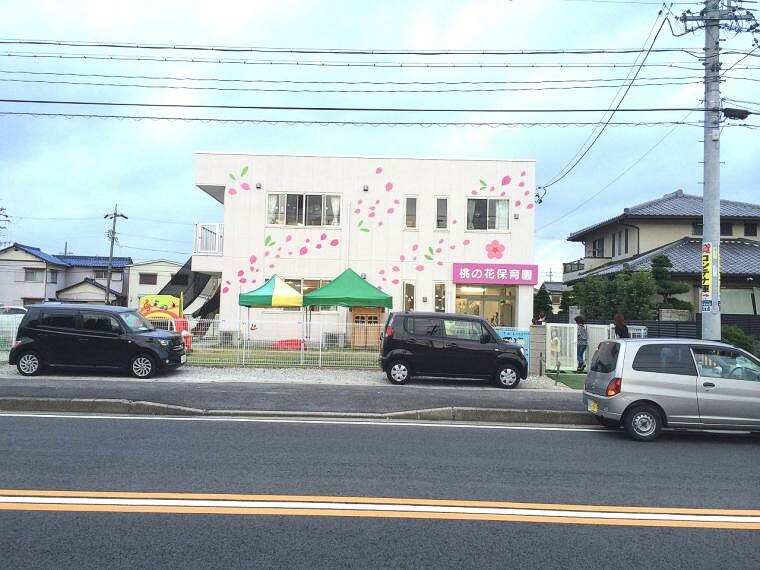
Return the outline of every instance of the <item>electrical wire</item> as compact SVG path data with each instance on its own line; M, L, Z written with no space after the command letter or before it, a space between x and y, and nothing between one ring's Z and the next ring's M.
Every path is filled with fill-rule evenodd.
M288 119L276 120L272 119L201 117L189 117L150 115L116 115L85 113L80 114L70 113L56 113L0 111L0 116L28 116L39 117L112 119L141 121L146 120L156 120L188 122L243 124L285 125L292 126L361 126L384 127L488 127L492 128L505 127L584 127L602 124L598 121L594 122L508 122L438 121L434 122L412 121L405 122L397 121L355 121L345 120L341 121ZM701 128L704 124L700 121L686 123L675 121L634 121L630 122L614 122L604 123L608 126L625 127L650 127L671 126L675 124L682 124ZM151 220L153 221L171 223L165 220Z

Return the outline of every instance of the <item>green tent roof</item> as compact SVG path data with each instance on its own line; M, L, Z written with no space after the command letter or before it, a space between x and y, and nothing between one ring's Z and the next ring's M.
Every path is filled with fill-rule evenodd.
M303 306L328 306L335 305L347 307L379 307L392 308L392 297L372 285L355 272L349 268L330 283L305 295L303 299Z

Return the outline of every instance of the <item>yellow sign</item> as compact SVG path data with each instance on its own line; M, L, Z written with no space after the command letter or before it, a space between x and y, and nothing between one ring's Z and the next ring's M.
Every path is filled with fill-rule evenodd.
M702 300L712 300L712 290L711 286L712 282L712 250L711 243L708 242L703 244L702 249L701 261L702 265Z
M148 295L140 298L139 305L139 310L142 315L149 319L172 319L181 317L183 312L181 299L170 295Z

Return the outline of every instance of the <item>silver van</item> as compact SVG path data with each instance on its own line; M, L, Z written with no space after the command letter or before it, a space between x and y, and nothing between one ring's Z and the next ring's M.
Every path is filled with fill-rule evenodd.
M685 339L622 339L601 342L593 357L585 384L583 396L586 408L605 427L616 428L622 425L633 440L653 441L664 427L721 430L760 431L760 361L745 351L724 343Z

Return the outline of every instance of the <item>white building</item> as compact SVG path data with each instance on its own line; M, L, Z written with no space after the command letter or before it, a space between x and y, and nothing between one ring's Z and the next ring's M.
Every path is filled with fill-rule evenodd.
M160 259L130 264L129 268L128 297L127 306L137 308L139 307L139 300L142 296L158 294L169 282L175 273L181 268L181 264L172 261Z
M198 153L196 183L207 194L224 205L224 223L198 223L192 269L222 277L220 318L231 321L246 316L238 307L238 294L258 287L275 273L305 293L327 282L349 267L366 276L367 280L393 296L395 310L443 311L477 314L500 326L528 327L532 317L533 287L537 282L537 268L533 263L535 168L534 160L475 160L261 155ZM319 311L318 319L346 320L345 309ZM256 309L250 315L259 318L282 309Z

